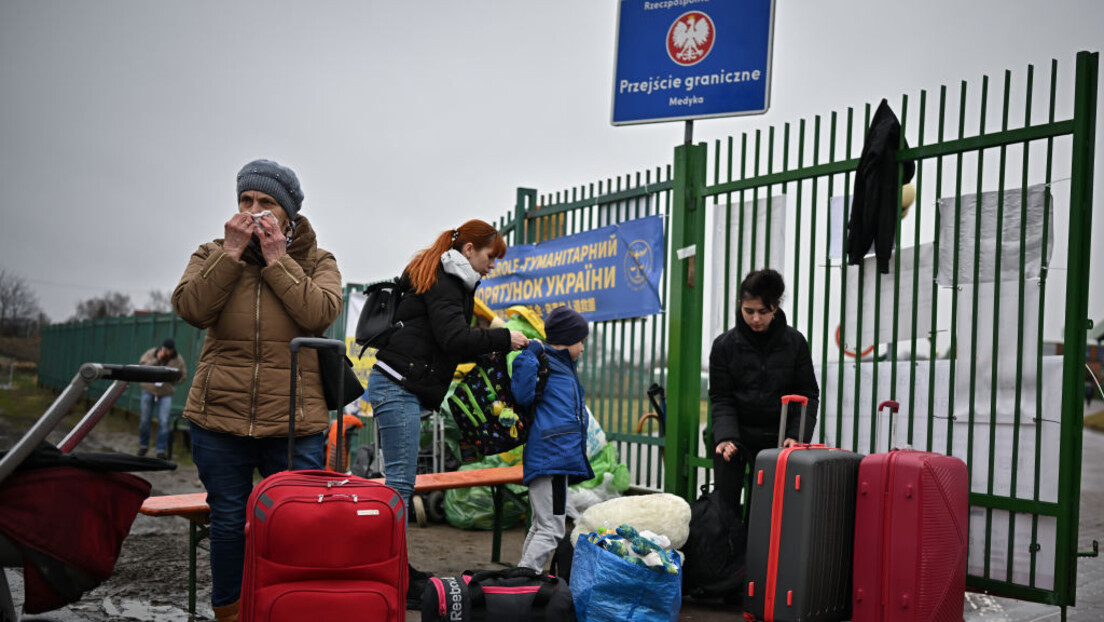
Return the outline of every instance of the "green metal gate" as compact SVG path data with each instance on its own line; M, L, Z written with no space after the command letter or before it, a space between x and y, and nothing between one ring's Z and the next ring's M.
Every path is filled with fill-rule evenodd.
M705 395L702 379L705 343L733 325L735 289L745 272L770 265L785 274L788 290L782 305L790 322L809 338L822 395L816 438L867 454L875 449L875 408L884 398L902 403L899 444L956 455L967 462L971 475L970 588L1064 607L1075 602L1083 413L1082 390L1087 311L1098 54L1080 53L1072 79L1053 62L1042 80L1032 66L1022 74L1004 73L998 97L991 97L989 78L932 96L924 91L893 104L903 127L897 162L916 161L915 204L903 214L900 195L891 273L879 277L871 261L845 266L847 204L872 108L806 121L717 143L677 146L672 167L537 197L535 190L519 189L515 212L499 224L512 244L535 242L646 215L665 214L668 256L661 316L596 323L581 369L594 412L642 487L661 487L690 500L712 461L699 442ZM668 417L664 436L636 426L649 407L645 392L652 379L667 386Z

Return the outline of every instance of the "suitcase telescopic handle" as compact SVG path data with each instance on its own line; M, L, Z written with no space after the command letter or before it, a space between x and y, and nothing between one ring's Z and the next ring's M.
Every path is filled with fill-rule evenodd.
M895 415L899 412L900 405L897 401L891 400L885 400L879 404L875 415L874 430L874 435L872 445L872 451L876 454L878 438L878 427L877 423L878 417L881 413L888 408L889 412L889 426L890 431L889 448L891 451L896 445L896 419Z
M317 350L333 350L339 354L344 353L346 347L343 341L332 339L312 337L298 337L292 339L289 346L291 352L290 373L290 396L288 446L288 470L293 470L295 435L296 386L297 368L299 350L304 347ZM339 409L336 428L336 446L339 452L343 445L343 414ZM344 374L338 374L338 396L343 395L343 388ZM328 455L328 438L324 442L327 446L325 450Z
M787 425L789 408L789 404L795 402L800 403L802 407L800 417L798 443L804 443L804 432L808 399L806 396L792 394L782 396L781 400L782 406L779 429L778 446L782 448L785 438L785 433Z

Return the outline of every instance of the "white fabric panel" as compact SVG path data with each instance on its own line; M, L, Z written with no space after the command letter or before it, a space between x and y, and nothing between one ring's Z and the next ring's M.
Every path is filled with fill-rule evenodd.
M845 266L847 273L847 317L842 333L846 349L856 352L876 343L884 343L912 339L912 314L917 314L916 339L924 339L929 336L931 321L931 298L934 249L931 243L919 246L918 262L914 261L914 251L912 247L899 249L900 267L900 287L896 306L894 306L894 273L878 274L875 255L864 257L861 280L859 266ZM860 285L862 292L862 336L858 337ZM918 300L913 300L913 279L918 271ZM893 326L894 309L897 313L899 325L894 339ZM876 313L878 317L878 336L874 334ZM877 281L880 281L880 295L876 295Z
M1046 258L1043 257L1043 237L1044 209L1049 192L1045 183L1027 187L1027 205L1022 209L1023 189L1019 188L1002 192L994 191L962 196L957 222L959 227L958 256L959 285L972 283L974 279L976 249L978 253L978 282L989 283L998 280L1017 280L1021 278L1019 267L1021 224L1025 229L1024 234L1025 263L1023 278L1030 279L1039 278L1043 264L1048 264L1053 250L1053 204L1047 229ZM955 197L949 197L938 200L940 221L939 238L939 262L938 283L943 286L952 286L955 267ZM1003 195L1003 217L1000 228L1001 233L1000 276L996 275L998 208ZM980 234L976 248L975 244L978 210L980 210Z
M767 258L767 197L759 199L757 203L749 202L743 204L744 230L740 229L740 208L738 203L731 204L731 221L725 226L726 205L717 205L711 250L712 260L710 334L715 336L721 333L725 324L724 312L725 298L729 298L729 308L728 326L734 325L737 308L734 302L740 283L749 271L770 267L785 275L786 227L786 216L787 206L786 195L775 195L770 200L770 256ZM725 245L726 237L730 240L728 265L729 269L729 282L725 284ZM755 235L755 252L752 256L752 238L753 230ZM759 217L757 221L753 220L756 210ZM741 266L743 274L737 273Z

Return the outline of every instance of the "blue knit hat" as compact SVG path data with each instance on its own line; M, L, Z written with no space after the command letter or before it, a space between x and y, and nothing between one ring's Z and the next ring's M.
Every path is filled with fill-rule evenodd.
M582 315L565 305L552 310L544 321L544 325L547 343L562 346L571 346L584 340L589 334L589 325Z
M262 192L274 197L286 213L290 221L294 220L299 212L304 196L298 179L294 171L273 161L264 159L259 159L246 164L239 172L237 176L237 189L238 197L247 190L253 190Z

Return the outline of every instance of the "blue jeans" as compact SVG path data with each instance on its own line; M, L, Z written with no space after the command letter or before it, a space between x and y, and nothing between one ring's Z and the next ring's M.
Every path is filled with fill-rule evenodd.
M139 444L140 448L148 448L150 444L150 429L153 412L156 406L158 421L158 430L156 442L156 451L160 453L167 450L169 435L169 424L172 402L172 395L164 396L156 396L144 390L141 394L140 407Z
M380 434L380 443L383 454L385 483L398 492L408 509L412 499L417 471L421 429L421 415L428 411L422 407L418 398L376 368L370 373L367 388L368 400L372 407L374 419Z
M284 470L287 465L287 437L253 438L209 431L191 422L192 455L200 478L207 492L207 502L210 508L210 557L212 580L212 606L224 606L237 601L240 597L245 551L246 506L253 487L255 468L263 478ZM295 443L294 466L296 470L324 468L324 433L298 438Z

